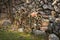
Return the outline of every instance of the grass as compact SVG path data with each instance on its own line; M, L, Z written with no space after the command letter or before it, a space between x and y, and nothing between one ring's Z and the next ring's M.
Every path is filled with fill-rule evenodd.
M0 31L0 40L43 40L43 38L41 37L38 38L30 34L23 33L17 32L10 32L4 31Z

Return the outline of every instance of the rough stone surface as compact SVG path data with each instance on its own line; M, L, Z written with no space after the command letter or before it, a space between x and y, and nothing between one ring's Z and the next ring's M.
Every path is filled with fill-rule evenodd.
M59 40L59 38L54 34L50 34L49 36L49 40Z
M2 25L2 26L6 26L11 25L11 21L9 20L4 20L3 24Z
M54 5L54 8L56 12L60 13L60 8L58 6Z

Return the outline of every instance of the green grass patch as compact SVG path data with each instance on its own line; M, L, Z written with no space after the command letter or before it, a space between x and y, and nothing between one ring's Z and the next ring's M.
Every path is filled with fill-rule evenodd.
M0 31L0 40L43 40L43 38L39 37L39 38L34 36L30 34L23 33L17 32L10 32L4 31Z

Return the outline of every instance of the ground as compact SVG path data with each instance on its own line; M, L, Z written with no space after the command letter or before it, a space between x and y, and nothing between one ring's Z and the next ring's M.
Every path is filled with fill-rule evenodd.
M31 34L24 33L16 32L12 32L4 31L0 31L0 40L43 40L42 35L41 37L37 37Z

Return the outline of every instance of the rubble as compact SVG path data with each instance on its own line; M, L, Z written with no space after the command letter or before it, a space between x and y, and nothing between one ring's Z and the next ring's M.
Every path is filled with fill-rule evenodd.
M37 29L37 26L40 29L40 27L45 27L45 26L48 27L48 25L50 25L50 23L55 24L55 22L57 22L56 20L59 20L60 21L60 0L10 0L11 2L10 4L8 0L5 1L1 1L0 8L1 9L0 15L1 14L1 20L2 18L8 18L8 19L10 18L13 19L14 18L14 20L13 21L17 21L19 25L18 25L18 27L21 27L24 26L25 28L26 29L27 26L28 26L28 28L33 29L35 27ZM8 25L8 24L11 24L10 22L7 21L7 22L4 23L3 25ZM47 20L49 21L49 23L46 23ZM44 21L44 22L41 21ZM10 6L12 6L10 7ZM46 20L46 19L48 19ZM12 21L12 20L11 20ZM44 20L45 20L45 21ZM13 23L14 23L14 22ZM45 23L44 22L45 22ZM17 25L17 24L16 24ZM28 29L29 30L29 29ZM39 31L40 31L40 30ZM29 31L28 32L29 32Z

